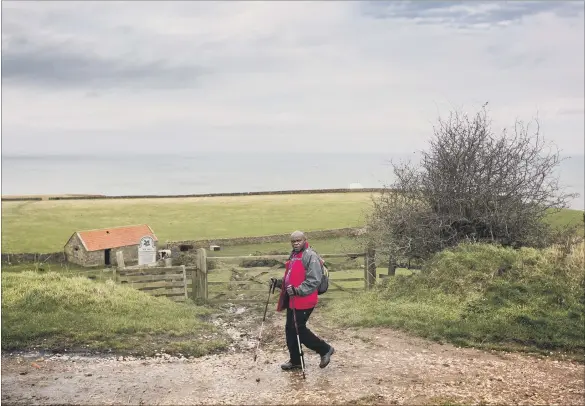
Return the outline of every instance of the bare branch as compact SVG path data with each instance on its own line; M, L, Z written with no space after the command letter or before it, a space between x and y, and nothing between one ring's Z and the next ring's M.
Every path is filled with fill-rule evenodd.
M456 112L451 114L447 120L439 119L428 149L422 152L420 164L392 164L396 179L373 203L373 210L369 220L369 238L375 241L379 249L400 258L424 258L437 251L465 240L484 241L517 247L543 245L551 232L543 219L553 211L566 207L568 200L574 196L563 192L552 172L561 161L558 150L545 142L538 120L528 124L517 120L512 135L504 130L500 136L494 135L485 107L472 117Z

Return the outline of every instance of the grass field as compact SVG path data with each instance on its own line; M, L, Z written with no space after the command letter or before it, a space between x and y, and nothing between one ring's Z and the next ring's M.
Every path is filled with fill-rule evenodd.
M305 231L359 226L364 223L364 216L370 205L371 193L354 193L340 194L277 195L234 197L137 199L51 201L2 202L2 253L27 252L53 252L61 250L73 232L80 230L146 223L152 227L160 241L239 237L287 233L299 228Z
M266 243L262 244L247 244L221 247L221 251L208 251L208 256L236 256L261 254L265 255L270 254L286 254L290 253L291 247L289 243ZM320 239L310 239L309 243L316 251L323 254L346 253L361 252L361 248L359 243L355 238L343 237L338 238Z
M145 223L151 226L161 242L169 241L253 236L286 233L299 229L306 231L359 226L364 224L365 216L371 206L372 193L326 193L316 194L183 198L43 201L2 202L2 253L33 252L60 252L74 231ZM584 211L564 210L551 216L550 220L554 225L573 224L582 220Z
M561 227L565 226L578 225L583 226L584 211L580 210L575 210L565 209L551 215L548 220L552 226L557 227Z

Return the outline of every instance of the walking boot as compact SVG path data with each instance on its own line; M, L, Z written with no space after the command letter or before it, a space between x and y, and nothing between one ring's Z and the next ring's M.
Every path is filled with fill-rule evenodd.
M335 351L333 347L331 345L329 351L325 354L321 356L321 361L319 366L320 368L324 368L329 364L331 355L333 355Z
M297 364L291 363L293 362L289 360L289 361L281 365L282 370L289 370L300 369L302 368L301 364Z

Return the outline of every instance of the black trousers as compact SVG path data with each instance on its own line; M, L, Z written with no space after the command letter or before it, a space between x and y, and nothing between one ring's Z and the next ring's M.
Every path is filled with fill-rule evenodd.
M301 344L314 351L320 355L324 355L328 352L330 348L329 344L317 336L307 328L306 324L314 308L304 310L296 310L296 318L299 336ZM290 354L290 361L294 364L301 365L299 347L297 340L297 333L295 327L292 309L288 308L287 311L287 316L285 329L287 346Z

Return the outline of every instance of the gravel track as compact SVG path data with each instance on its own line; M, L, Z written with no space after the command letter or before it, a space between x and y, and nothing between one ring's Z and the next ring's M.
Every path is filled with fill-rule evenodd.
M264 327L262 346L255 364L253 357L259 325L257 312L248 312L239 308L216 318L215 322L236 340L227 353L196 358L172 357L165 354L152 358L58 355L39 358L38 354L2 355L2 404L154 405L223 404L435 404L455 403L476 404L536 404L585 405L584 364L512 353L490 352L438 344L389 329L325 329L318 310L309 322L309 327L332 343L336 350L328 367L320 370L318 356L306 349L307 375L304 381L300 372L282 372L278 365L288 358L283 334L284 316L272 314Z

